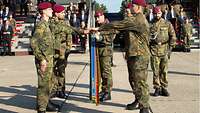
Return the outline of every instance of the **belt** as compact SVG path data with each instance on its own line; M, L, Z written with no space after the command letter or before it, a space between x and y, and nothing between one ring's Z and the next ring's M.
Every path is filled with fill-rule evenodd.
M159 45L159 43L157 42L154 42L150 43L150 45ZM165 41L167 42L162 42L161 45L167 44L169 41Z

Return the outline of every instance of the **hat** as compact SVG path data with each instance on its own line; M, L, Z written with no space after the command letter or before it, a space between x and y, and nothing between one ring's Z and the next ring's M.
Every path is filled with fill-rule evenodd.
M38 8L39 10L43 10L49 8L53 7L52 6L51 3L47 2L41 2L40 4L39 2Z
M95 17L98 17L104 15L103 11L96 11L95 13Z
M157 6L153 8L153 12L154 14L159 13L161 13L161 11L160 7Z
M132 0L132 4L136 4L144 7L147 5L145 0Z
M53 6L53 10L55 13L59 13L65 10L65 7L61 5L56 4Z
M132 8L132 4L130 3L128 3L127 6L127 8Z

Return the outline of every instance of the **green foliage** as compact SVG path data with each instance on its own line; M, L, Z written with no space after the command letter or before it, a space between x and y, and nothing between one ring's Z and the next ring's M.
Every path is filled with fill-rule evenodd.
M109 12L108 11L105 5L104 4L100 4L96 2L95 5L95 10L98 11L100 10L104 12L105 13Z
M157 1L158 0L149 0L148 3L155 4Z

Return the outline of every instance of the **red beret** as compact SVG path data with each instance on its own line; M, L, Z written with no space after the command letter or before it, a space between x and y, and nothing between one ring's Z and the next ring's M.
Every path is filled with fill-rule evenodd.
M144 7L147 5L145 0L132 0L132 4L136 4Z
M130 3L128 3L127 6L127 8L132 8L132 4Z
M51 6L53 5L49 2L41 2L40 4L39 2L38 8L39 10L43 10L49 8L53 7Z
M98 17L104 15L103 11L96 11L95 13L95 17Z
M61 5L56 4L53 6L53 10L55 13L59 13L65 10L65 7Z
M161 11L160 7L157 6L153 8L153 12L154 14L159 13L161 13Z

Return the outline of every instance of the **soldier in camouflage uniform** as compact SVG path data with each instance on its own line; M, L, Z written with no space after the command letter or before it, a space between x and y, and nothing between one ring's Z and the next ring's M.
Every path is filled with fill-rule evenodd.
M147 5L146 4L145 0L133 0L132 2L133 6L132 9L135 14L134 15L121 21L118 21L107 24L102 25L99 29L100 31L103 30L112 30L110 29L127 31L128 35L126 38L125 36L127 44L125 44L126 46L126 56L129 75L129 81L135 96L135 101L132 103L127 105L127 110L132 110L136 109L136 106L139 105L140 113L149 113L150 109L150 106L148 102L149 100L149 88L147 83L147 79L148 71L147 71L149 60L149 46L148 48L149 42L149 38L148 40L149 34L149 26L147 21L144 15L143 14L143 7Z
M54 76L56 81L54 81L55 86L54 88L56 92L55 92L57 97L64 98L66 97L65 92L65 69L67 65L67 59L70 52L72 40L72 34L71 36L72 30L64 20L65 14L65 9L63 6L56 4L55 4L53 8L54 14L55 15L51 21L50 24L51 22L50 27L53 34L54 32L55 39L54 50L55 48L54 63Z
M182 35L183 33L183 38L185 46L185 50L186 52L190 52L190 40L192 36L192 25L193 24L189 23L189 20L186 16L185 21L183 25L183 29L182 27L183 31Z
M169 92L167 90L168 83L167 78L168 59L168 56L172 48L175 44L176 38L174 29L171 23L165 20L161 17L162 13L160 9L160 7L156 6L158 7L154 7L153 11L154 15L155 18L152 20L150 28L151 35L150 39L150 43L151 61L151 67L153 71L153 80L154 90L155 88L154 96L158 96L160 95L165 96L169 96Z
M36 25L35 31L31 40L31 46L33 50L33 52L35 56L35 64L37 69L38 79L37 98L37 107L38 113L45 113L47 109L47 111L54 111L58 110L57 108L53 107L48 104L52 86L53 65L53 60L54 48L54 38L50 30L48 21L50 16L51 17L52 17L52 13L51 4L48 2L43 2L39 4L38 7L41 13L42 17L41 21Z
M112 77L111 63L112 51L112 45L114 38L115 32L112 30L108 31L102 31L95 33L99 35L96 36L96 45L98 49L99 55L100 68L101 76L101 81L102 79L101 86L101 91L99 95L100 95L100 101L112 100L111 99L111 92L113 84ZM96 11L95 15L97 23L100 26L107 24L108 24L109 21L106 19L102 11Z

